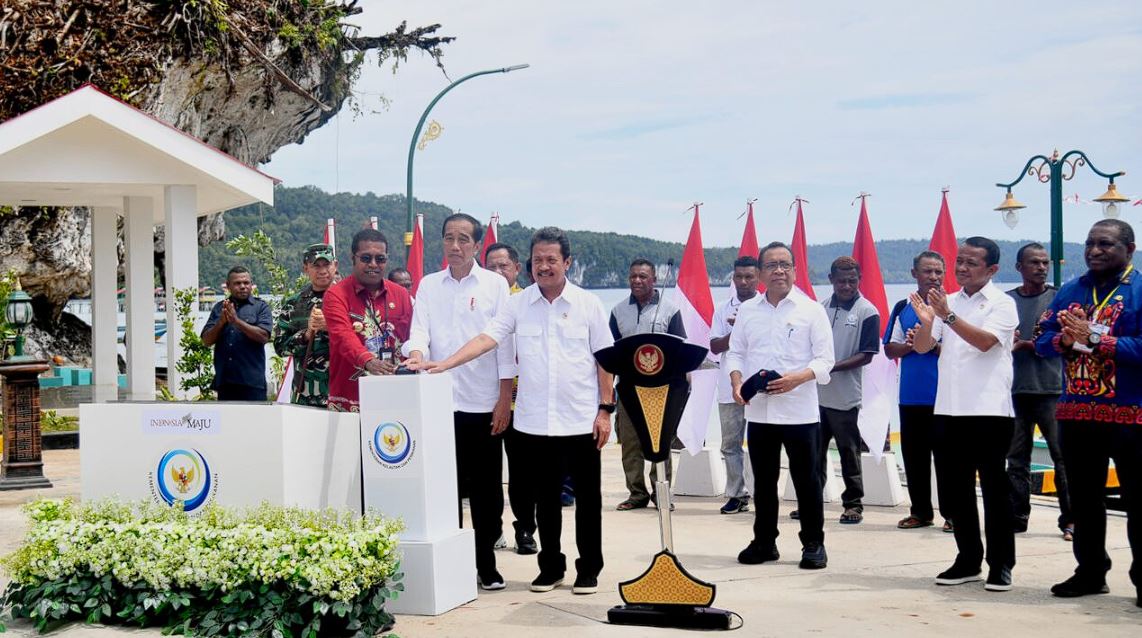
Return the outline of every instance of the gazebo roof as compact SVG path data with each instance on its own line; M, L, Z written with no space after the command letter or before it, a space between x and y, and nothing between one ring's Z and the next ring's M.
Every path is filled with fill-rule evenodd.
M156 221L163 220L163 188L170 185L191 185L197 188L197 216L204 215L258 202L273 204L273 185L279 181L88 84L77 90L0 124L0 205L21 206L104 206L122 208L124 197L151 197L155 201L154 212Z

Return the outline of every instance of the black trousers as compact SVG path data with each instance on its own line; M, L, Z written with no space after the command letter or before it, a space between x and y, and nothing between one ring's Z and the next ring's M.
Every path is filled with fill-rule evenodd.
M1142 425L1132 423L1116 424L1088 421L1060 420L1062 450L1067 466L1075 529L1073 550L1078 564L1076 575L1101 583L1112 565L1106 550L1106 508L1105 499L1108 459L1113 459L1127 512L1127 535L1132 554L1130 577L1136 587L1142 588Z
M219 401L267 402L267 390L265 386L258 387L226 383L216 389Z
M502 516L504 503L502 485L502 470L503 458L502 437L491 435L492 413L471 413L456 411L454 415L454 425L457 467L458 493L461 499L465 493L469 499L472 524L475 534L476 565L478 574L489 575L497 570L494 547L502 532ZM460 526L463 527L462 505L457 504L460 510Z
M576 572L584 577L597 577L603 566L602 539L601 457L592 434L569 436L540 436L517 432L535 491L537 523L541 549L537 557L541 574L560 575L566 573L566 558L561 549L562 512L561 497L565 477L569 475L574 483L576 496L575 513L576 544L579 557L575 562Z
M978 507L975 489L977 472L982 492L984 513L984 534L986 538L986 561L990 568L1015 567L1015 543L1009 496L1009 484L1005 469L1005 462L1013 431L1013 419L1008 417L984 416L965 416L961 417L939 416L936 422L936 444L934 449L937 475L937 488L942 511L954 522L954 534L958 550L957 563L973 568L982 564L985 558L984 546L981 540Z
M783 444L789 460L790 477L794 484L800 516L800 539L803 546L823 542L823 511L822 488L820 481L820 424L773 424L748 422L747 426L751 467L755 478L755 501L754 540L768 546L778 537L778 502L777 485L780 473L780 452Z
M843 507L862 512L863 487L861 457L861 439L858 425L859 407L843 410L820 407L821 427L819 453L819 479L823 489L828 478L826 474L826 459L830 438L835 439L841 462L842 475L845 487L841 496Z
M508 490L509 503L515 520L513 524L516 533L525 532L533 535L537 529L536 516L536 502L534 493L532 476L528 473L526 458L526 448L521 442L520 433L514 429L514 413L512 419L512 426L505 432L504 441L507 457L509 475Z
M1014 431L1007 457L1007 469L1010 485L1010 493L1013 517L1026 523L1030 514L1031 462L1035 427L1037 424L1047 442L1049 453L1054 465L1054 476L1060 512L1057 523L1059 528L1064 529L1072 523L1072 518L1065 464L1059 442L1059 435L1055 412L1059 395L1014 394L1012 398L1015 414Z
M931 471L934 437L936 428L932 405L899 405L902 457L907 480L907 487L911 504L910 515L925 521L931 521L934 517L931 489ZM941 500L940 514L946 519L952 518L947 513Z

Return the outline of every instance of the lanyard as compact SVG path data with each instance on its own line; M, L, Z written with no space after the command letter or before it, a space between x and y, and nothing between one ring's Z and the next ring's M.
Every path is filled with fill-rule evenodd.
M1095 306L1091 319L1094 320L1111 299L1118 290L1121 284L1121 281L1129 275L1133 269L1133 263L1126 268L1118 283L1104 298L1100 303L1099 301L1096 287L1092 285L1092 299Z
M387 326L388 324L388 312L389 308L387 303L383 303L383 324L378 320L373 302L368 296L367 289L363 299L367 316L374 325L382 338L387 342L389 337Z

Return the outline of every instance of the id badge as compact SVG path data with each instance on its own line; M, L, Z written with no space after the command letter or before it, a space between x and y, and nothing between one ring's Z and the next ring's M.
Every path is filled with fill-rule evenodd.
M385 339L381 334L376 336L368 337L365 341L365 346L369 352L376 353L379 357L385 349L384 347ZM390 359L391 357L391 351L390 353Z

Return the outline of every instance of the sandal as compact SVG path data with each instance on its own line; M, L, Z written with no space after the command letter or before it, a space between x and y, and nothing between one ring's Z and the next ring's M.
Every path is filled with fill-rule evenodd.
M862 522L863 518L862 512L851 508L846 508L839 519L839 523L844 524L858 524Z
M1062 529L1062 536L1064 541L1072 542L1074 539L1074 525L1069 525Z
M910 516L898 522L897 527L901 529L914 529L926 527L933 525L933 520L928 520L926 521L914 516Z
M616 511L627 511L649 507L647 501L635 501L631 499L627 499L616 506Z

